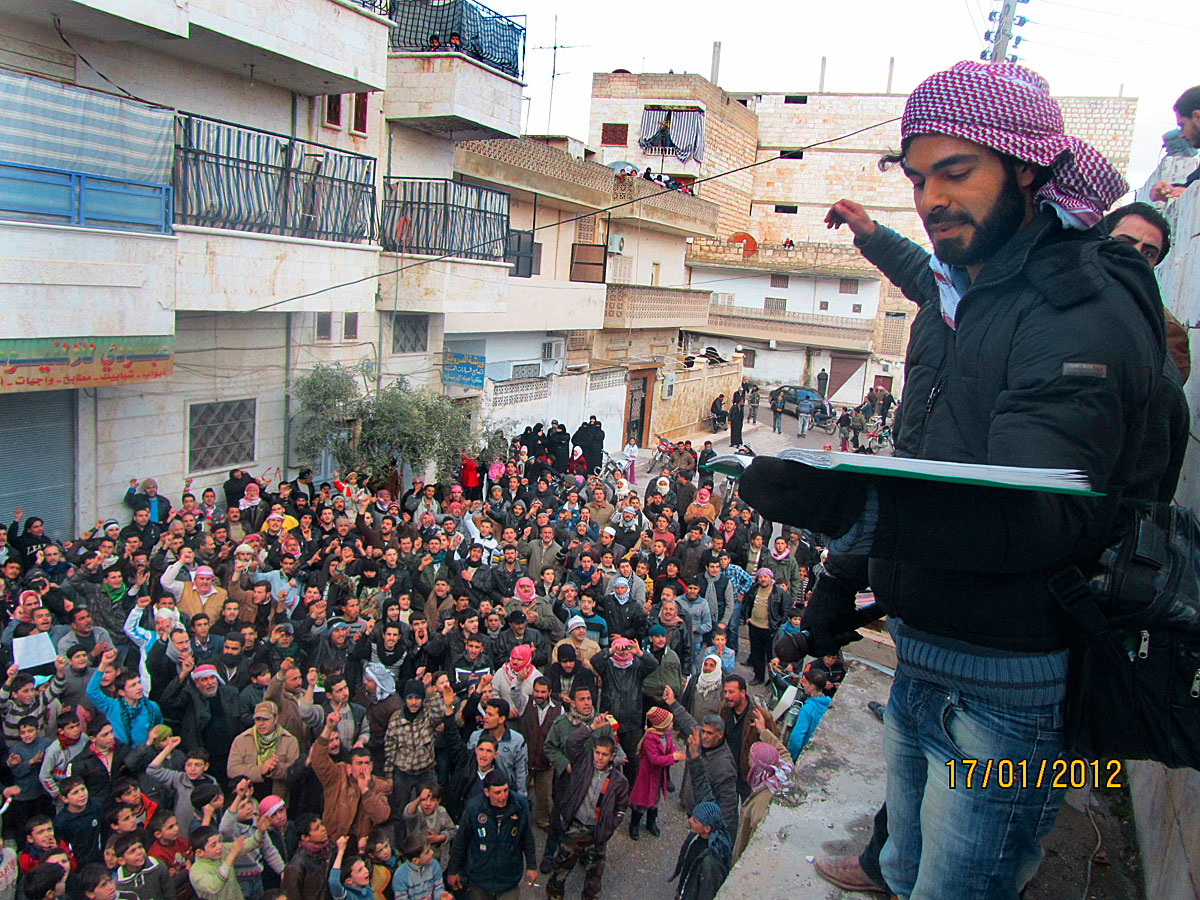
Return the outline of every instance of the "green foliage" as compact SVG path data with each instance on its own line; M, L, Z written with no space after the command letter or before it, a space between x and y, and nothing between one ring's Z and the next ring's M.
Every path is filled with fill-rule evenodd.
M301 411L296 444L300 457L314 462L326 448L332 452L343 472L352 470L382 478L394 462L401 459L417 471L423 471L430 462L436 465L438 479L457 480L462 448L476 448L482 442L472 434L468 413L449 398L422 387L412 388L402 377L375 392L359 391L358 376L367 381L364 368L320 364L294 382L293 392ZM485 429L486 444L506 442L504 434Z

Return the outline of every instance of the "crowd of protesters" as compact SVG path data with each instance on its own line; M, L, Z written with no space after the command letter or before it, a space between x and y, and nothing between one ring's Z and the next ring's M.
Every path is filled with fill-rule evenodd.
M696 452L681 443L666 470L641 493L617 467L600 478L604 432L594 418L569 435L559 423L524 429L507 460L487 464L464 452L460 484L413 482L398 494L353 472L316 484L308 470L279 485L236 468L223 483L166 497L152 478L131 479L124 501L129 513L66 541L19 508L0 538L4 658L12 663L0 692L7 766L5 827L21 851L0 864L20 872L22 896L41 900L66 884L72 897L182 898L507 897L544 874L546 896L561 898L569 871L582 867L585 897L599 896L607 843L619 826L634 840L659 836L659 804L676 790L688 816L689 837L679 852L673 885L686 900L710 899L757 820L751 813L786 779L791 755L734 665L744 641L756 685L767 681L772 633L797 625L811 579L791 531L771 540L773 526L735 496L717 496ZM54 647L36 666L17 666L16 644ZM831 673L809 673L803 683L833 686Z

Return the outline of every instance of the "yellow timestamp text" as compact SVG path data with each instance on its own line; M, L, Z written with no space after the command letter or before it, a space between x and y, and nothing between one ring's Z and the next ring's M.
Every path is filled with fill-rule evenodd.
M1048 787L1052 789L1081 788L1119 788L1123 786L1121 778L1123 762L1119 760L1056 759L1033 762L1026 760L994 759L952 759L945 762L948 769L948 788L953 789L989 788L1020 789Z

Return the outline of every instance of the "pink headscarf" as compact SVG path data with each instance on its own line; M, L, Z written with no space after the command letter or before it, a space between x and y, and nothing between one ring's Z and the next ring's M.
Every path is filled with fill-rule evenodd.
M749 752L749 771L747 777L747 782L752 790L764 784L772 794L777 793L784 787L790 778L793 765L788 761L782 760L778 749L767 742L759 741L752 745Z
M1065 135L1061 109L1050 94L1048 82L1034 71L1016 64L962 61L925 79L908 97L901 123L901 140L924 134L941 134L973 141L995 151L1050 170L1050 178L1035 194L1036 201L1046 201L1086 228L1097 223L1107 208L1129 189L1125 180L1093 146L1077 138Z
M526 604L535 598L535 586L533 581L528 577L523 576L517 580L515 587L515 594L517 599Z
M532 649L529 645L523 644L519 644L512 649L509 661L506 665L514 673L519 677L524 677L531 665L532 657Z

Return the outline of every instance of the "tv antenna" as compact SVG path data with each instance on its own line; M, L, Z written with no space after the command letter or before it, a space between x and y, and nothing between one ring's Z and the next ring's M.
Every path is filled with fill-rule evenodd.
M559 50L580 49L589 47L592 45L560 45L557 40L557 14L554 19L553 44L536 46L529 49L536 50L552 50L552 70L548 104L546 132L549 133L553 104L555 80L562 75L571 73L557 71L557 54Z

